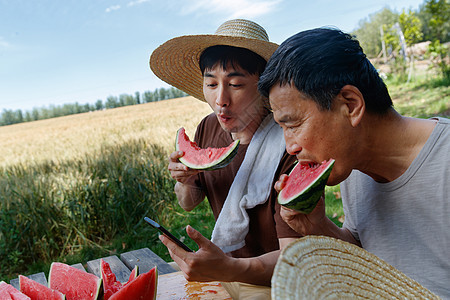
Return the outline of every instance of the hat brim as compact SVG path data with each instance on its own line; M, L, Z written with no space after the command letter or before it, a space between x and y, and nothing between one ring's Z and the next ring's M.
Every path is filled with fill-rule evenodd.
M151 55L150 60L150 67L156 76L173 86L200 100L205 101L203 94L203 80L199 65L199 59L201 54L206 48L217 45L224 45L244 48L252 51L264 58L266 62L279 46L275 43L254 39L221 35L209 35L190 35L178 37L172 39L159 46Z
M421 285L381 259L358 246L334 238L319 236L307 236L291 243L284 248L277 262L272 279L272 299L323 299L331 297L336 299L440 299Z

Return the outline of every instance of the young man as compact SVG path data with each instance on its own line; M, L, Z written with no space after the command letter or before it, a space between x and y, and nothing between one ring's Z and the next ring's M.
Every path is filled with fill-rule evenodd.
M322 198L314 211L306 215L282 208L282 217L293 228L304 235L326 235L342 239L361 246L394 266L438 295L449 297L450 267L450 124L447 118L417 119L402 116L394 110L387 88L373 66L366 57L357 40L338 30L321 28L298 33L281 44L269 61L259 83L260 92L269 97L275 120L283 128L287 151L296 156L301 163L318 163L333 157L336 161L327 185L340 184L345 216L343 228L334 225L325 215L325 206ZM284 186L286 176L282 176L276 184L277 191Z
M238 153L228 166L218 170L201 172L190 169L179 162L182 152L174 152L170 155L169 170L176 181L175 192L181 206L186 210L191 210L207 197L216 219L211 242L188 225L187 233L200 247L195 253L187 253L162 235L161 240L168 247L171 256L185 274L186 279L200 281L236 281L260 285L270 285L271 276L281 248L300 236L281 219L273 183L280 175L290 170L296 158L287 154L281 128L274 122L266 99L257 91L257 83L268 59L279 45L269 42L265 29L253 22L239 19L226 22L212 35L183 36L169 40L152 53L150 65L154 73L163 80L209 104L214 113L204 118L198 127L194 139L200 147L225 147L235 140L240 139Z

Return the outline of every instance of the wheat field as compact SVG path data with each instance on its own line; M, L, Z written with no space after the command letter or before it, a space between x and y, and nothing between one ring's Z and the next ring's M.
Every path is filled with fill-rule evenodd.
M175 135L178 128L185 127L189 136L193 137L196 126L204 116L212 112L207 104L192 97L184 97L156 102L68 116L32 122L0 127L0 165L5 167L18 164L39 163L43 161L50 160L57 162L72 159L76 159L98 150L103 146L121 144L129 140L142 138L150 143L159 145L165 148L168 152L174 150Z

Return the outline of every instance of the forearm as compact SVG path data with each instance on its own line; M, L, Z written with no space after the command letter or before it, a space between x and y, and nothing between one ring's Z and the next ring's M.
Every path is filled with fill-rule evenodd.
M361 246L360 242L356 240L349 230L345 228L341 228L338 226L328 218L326 217L324 222L319 226L318 231L321 233L316 235L323 235L332 237L343 240L356 245Z
M277 250L257 257L249 258L237 258L233 259L231 264L229 268L229 274L228 279L223 281L233 281L247 283L257 285L271 286L271 278L281 250Z
M183 184L180 182L176 182L174 190L178 200L179 204L184 210L189 211L196 207L197 205L203 201L205 197L205 193L201 190L195 187L188 185Z

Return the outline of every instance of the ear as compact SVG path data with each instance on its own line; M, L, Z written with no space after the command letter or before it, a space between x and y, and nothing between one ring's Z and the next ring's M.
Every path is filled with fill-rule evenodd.
M341 102L341 107L349 119L352 126L355 127L360 123L365 112L365 103L364 98L362 94L358 88L352 85L345 85L341 90L339 94L338 93L338 98Z

